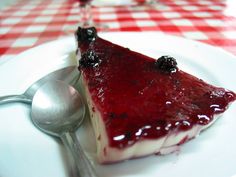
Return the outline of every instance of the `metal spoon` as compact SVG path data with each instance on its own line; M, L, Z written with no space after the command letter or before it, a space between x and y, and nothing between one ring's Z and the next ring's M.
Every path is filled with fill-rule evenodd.
M97 177L94 170L81 147L76 137L75 132L82 122L84 118L85 112L85 106L79 93L71 86L61 81L50 81L41 86L36 93L33 98L32 105L31 117L33 122L39 129L48 134L59 137L67 148L71 153L74 158L75 163L77 168L78 176L83 177Z
M79 73L77 68L75 67L77 66L69 66L55 71L45 76L37 81L28 88L23 94L19 95L12 95L4 96L0 97L0 105L3 104L14 102L20 102L30 104L35 93L41 85L50 80L62 80L69 84L74 86L77 82L79 78Z

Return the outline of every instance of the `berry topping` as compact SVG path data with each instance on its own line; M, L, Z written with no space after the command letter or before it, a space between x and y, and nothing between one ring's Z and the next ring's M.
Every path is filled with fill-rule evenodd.
M86 41L91 42L95 40L97 36L97 33L96 28L93 27L85 28L78 27L77 31L75 33L76 38L78 42L84 42Z
M90 50L86 51L86 52L82 54L81 59L79 61L79 66L80 68L93 67L97 67L100 63L101 61L94 51Z
M176 72L177 68L177 63L175 59L173 57L169 56L161 56L155 63L155 64L158 68L159 69L165 72L172 72L170 73Z

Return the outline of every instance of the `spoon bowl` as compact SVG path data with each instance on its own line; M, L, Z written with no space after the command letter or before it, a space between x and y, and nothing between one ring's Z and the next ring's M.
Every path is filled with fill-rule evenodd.
M32 103L32 109L31 116L34 124L42 130L49 134L56 136L61 136L61 133L68 131L71 132L76 131L76 130L82 122L84 118L85 110L85 106L80 95L77 90L72 87L65 84L61 81L51 81L42 86L38 90L34 96Z
M55 80L44 83L38 90L33 97L31 115L32 120L36 127L48 134L59 137L62 141L74 159L75 164L77 168L78 177L97 177L96 173L91 165L79 143L78 139L75 134L76 129L80 126L85 116L85 105L78 91L71 86L62 81L56 80Z

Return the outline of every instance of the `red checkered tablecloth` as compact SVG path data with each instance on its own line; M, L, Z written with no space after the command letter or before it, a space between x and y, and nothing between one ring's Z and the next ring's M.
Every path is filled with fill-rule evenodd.
M152 6L144 4L135 5L103 6L92 6L95 21L109 25L109 31L136 31L134 32L155 31L168 34L181 36L213 45L218 46L236 55L236 0L159 0L157 4ZM25 50L50 40L54 40L66 35L64 31L71 26L75 25L78 21L79 13L77 5L65 0L21 0L21 1L1 9L0 12L1 17L0 22L0 63L5 61Z

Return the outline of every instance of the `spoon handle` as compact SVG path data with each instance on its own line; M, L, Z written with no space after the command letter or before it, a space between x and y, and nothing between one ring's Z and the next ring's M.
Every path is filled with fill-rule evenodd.
M0 97L0 105L3 104L5 104L15 102L30 103L33 101L31 100L24 95L7 95L9 96L4 96Z
M76 164L77 170L79 174L77 175L80 177L97 177L97 176L94 169L93 168L90 162L86 156L77 139L75 133L67 132L63 134L62 133L61 138L63 143L70 151L73 157Z

